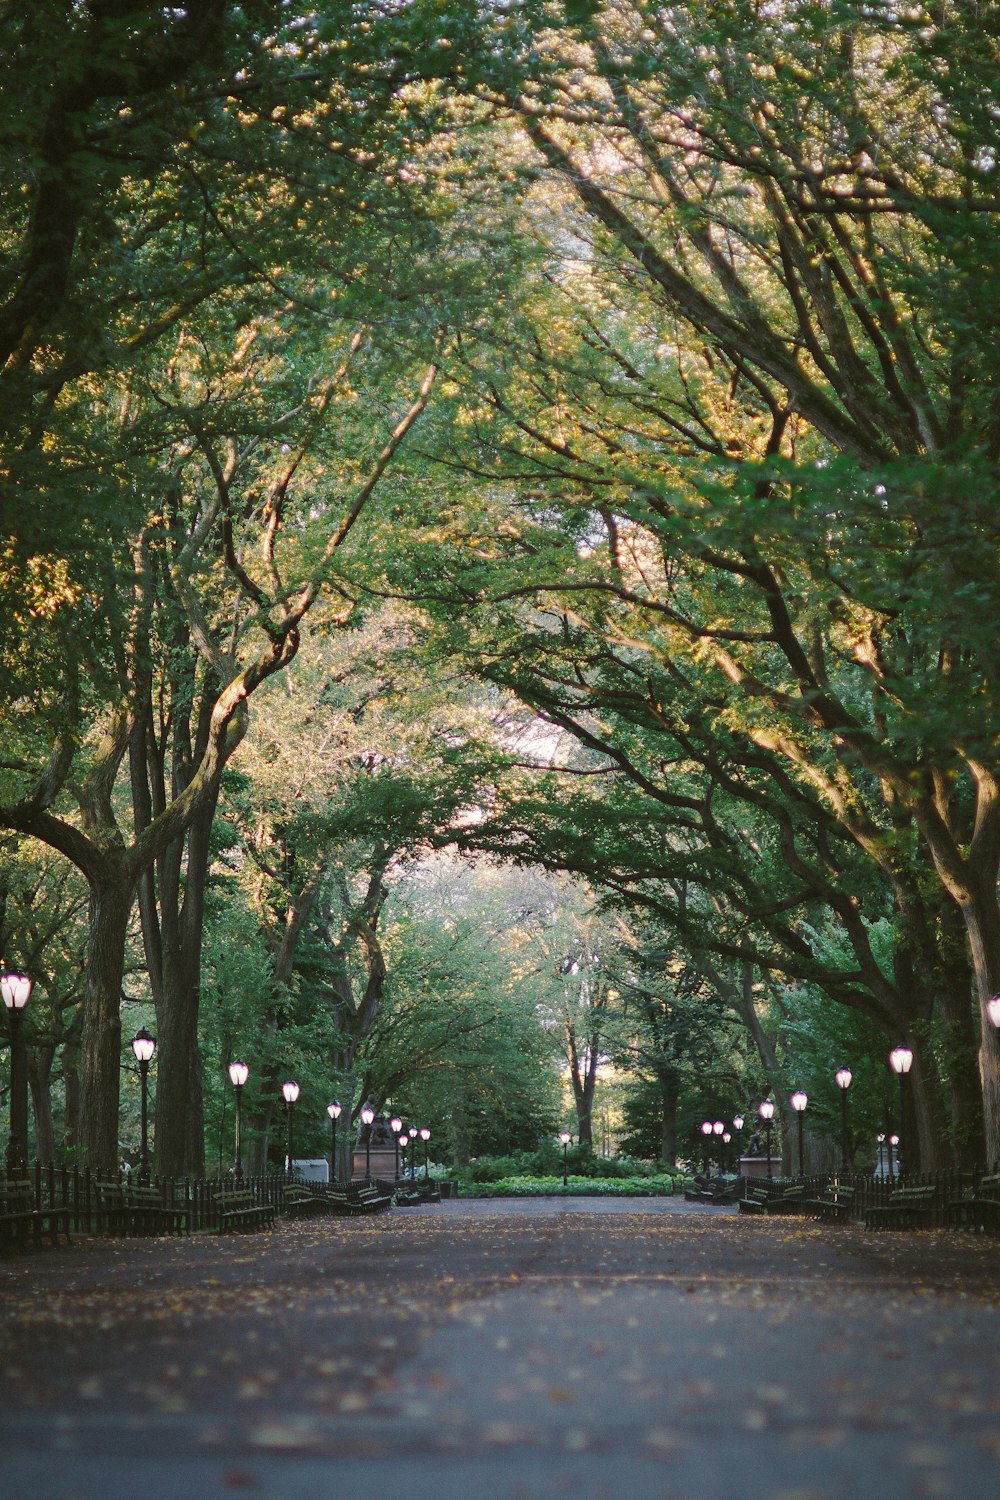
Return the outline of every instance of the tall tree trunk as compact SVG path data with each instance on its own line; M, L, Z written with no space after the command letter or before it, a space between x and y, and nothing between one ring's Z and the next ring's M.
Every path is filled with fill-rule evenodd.
M659 1158L661 1162L671 1168L676 1164L677 1154L677 1110L680 1087L679 1076L675 1070L657 1072L657 1082L659 1087L661 1104L661 1128Z
M350 1181L353 1164L353 1147L354 1129L353 1120L355 1099L358 1095L357 1082L355 1073L334 1067L340 1077L339 1099L344 1109L338 1122L337 1143L336 1175L338 1182Z
M574 1082L574 1096L577 1119L579 1144L593 1149L593 1103L596 1079L593 1074L587 1074L579 1082L579 1086Z
M1000 1034L990 1021L987 1006L991 998L1000 993L1000 913L994 892L985 892L962 907L968 933L979 1003L980 1021L979 1070L982 1096L986 1159L990 1164L1000 1162Z
M117 1172L119 1157L118 1121L120 1092L121 1042L121 1001L127 931L134 897L133 883L119 874L90 884L90 901L88 959L85 986L85 1011L80 1053L80 1143L87 1164L97 1173Z
M38 1160L45 1163L55 1160L55 1144L51 1092L51 1077L56 1048L53 1043L43 1046L33 1048L28 1060L28 1076L35 1126L35 1153Z
M204 1104L199 1032L200 985L205 903L212 830L217 809L219 778L215 778L187 827L139 876L139 899L145 953L156 1010L158 1038L154 1111L154 1154L157 1172L166 1176L204 1175ZM155 735L151 710L130 744L130 771L137 830L147 827L168 802L163 764L164 748ZM208 741L212 696L207 686L203 692L193 741L187 711L178 711L174 725L170 790L174 799L184 791ZM173 685L173 698L183 703L186 680Z
M169 1177L202 1176L204 1171L204 1126L202 1068L198 1029L199 989L188 980L186 964L167 964L156 1008L157 1022L154 1158L157 1173Z
M950 898L943 897L939 916L938 959L935 993L945 1031L943 1063L949 1094L951 1165L970 1168L986 1160L983 1116L983 1096L977 1059L979 1039L972 991L968 942L960 910Z
M62 1071L64 1091L64 1110L63 1143L64 1150L73 1150L79 1145L80 1081L78 1063L79 1041L75 1038L72 1042L64 1043L62 1051Z
M593 1104L596 1086L599 1036L595 1033L585 1040L581 1053L574 1022L567 1018L565 1026L570 1077L577 1119L579 1144L593 1149Z
M468 1166L471 1156L470 1137L464 1099L458 1098L453 1102L449 1118L449 1128L452 1156L457 1166L462 1167Z

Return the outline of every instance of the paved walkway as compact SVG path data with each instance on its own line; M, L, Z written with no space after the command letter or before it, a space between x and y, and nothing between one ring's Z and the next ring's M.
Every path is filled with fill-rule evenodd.
M42 1500L208 1500L242 1491L261 1500L321 1500L340 1495L391 1500L625 1500L901 1500L920 1495L992 1500L1000 1491L1000 1247L996 1242L930 1233L881 1235L659 1200L453 1201L366 1220L282 1224L271 1233L174 1241L89 1241L0 1261L0 1494Z

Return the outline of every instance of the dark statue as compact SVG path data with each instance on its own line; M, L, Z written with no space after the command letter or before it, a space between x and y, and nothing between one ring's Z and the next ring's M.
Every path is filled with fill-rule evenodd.
M362 1146L368 1145L374 1147L380 1146L395 1147L396 1141L387 1118L376 1114L375 1118L370 1126L360 1122L357 1137L357 1145ZM365 1106L375 1111L375 1100L373 1095L369 1095L365 1102Z

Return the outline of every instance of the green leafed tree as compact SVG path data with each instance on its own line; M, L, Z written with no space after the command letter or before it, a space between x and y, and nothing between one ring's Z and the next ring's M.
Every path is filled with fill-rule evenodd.
M569 31L552 31L517 93L494 98L502 141L518 128L539 182L516 203L516 227L539 247L516 314L448 370L458 389L450 464L479 479L473 504L454 505L434 558L409 585L466 605L468 657L570 733L592 759L573 769L615 786L605 826L624 822L616 787L630 781L672 831L606 861L620 885L656 871L676 909L678 882L696 880L724 950L794 977L819 967L803 918L821 902L850 938L850 965L826 977L893 1037L915 1046L918 1095L934 1097L937 1056L924 1031L938 1007L951 1038L956 1138L978 1155L978 1094L991 1158L1000 1154L1000 1046L984 1007L1000 986L998 770L990 620L996 615L995 202L996 127L988 99L994 23L955 5L908 8L732 3L659 6L613 0ZM898 941L889 971L877 961L867 934L887 917ZM920 1138L930 1150L936 1127L926 1104Z

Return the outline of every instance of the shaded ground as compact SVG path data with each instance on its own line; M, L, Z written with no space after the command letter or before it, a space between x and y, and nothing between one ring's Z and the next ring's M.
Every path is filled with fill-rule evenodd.
M163 1241L79 1241L70 1248L0 1260L0 1492L48 1500L117 1500L145 1493L170 1500L248 1493L266 1500L376 1493L384 1500L526 1500L565 1494L592 1500L830 1500L834 1497L950 1496L993 1500L1000 1489L1000 1248L995 1241L933 1233L881 1235L652 1200L582 1200L443 1204L366 1220L282 1224L270 1234Z

